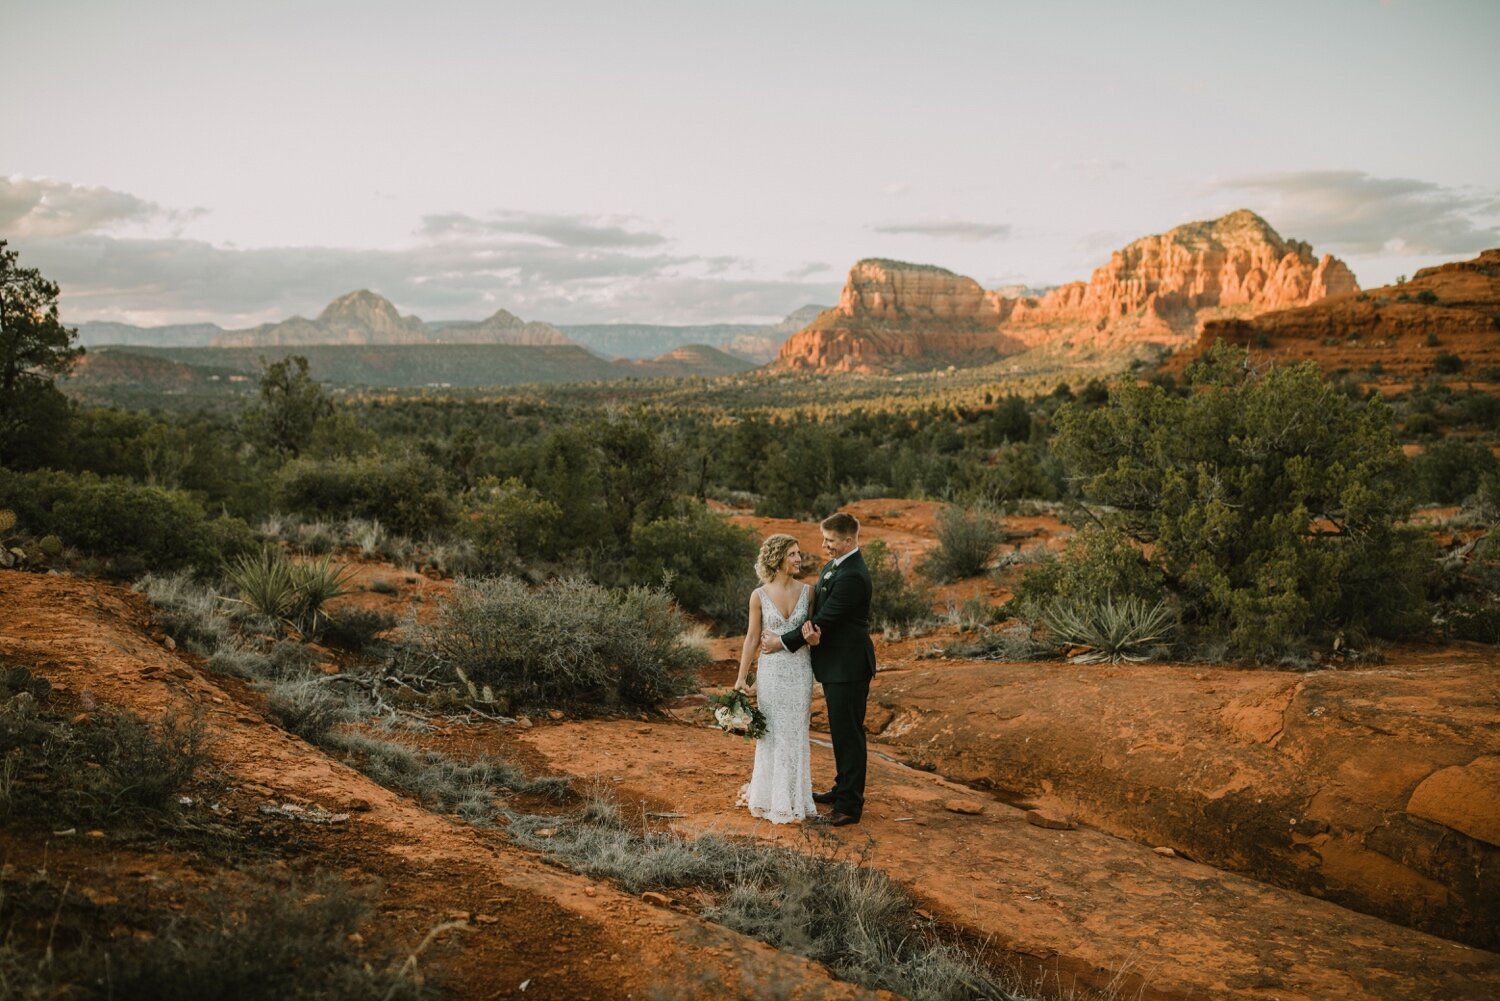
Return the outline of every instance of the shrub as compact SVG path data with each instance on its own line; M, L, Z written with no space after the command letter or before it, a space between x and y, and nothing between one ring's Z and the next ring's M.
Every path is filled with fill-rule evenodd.
M1071 406L1060 410L1056 448L1090 498L1115 508L1111 520L1133 539L1152 546L1150 561L1196 627L1227 634L1234 649L1245 656L1265 657L1312 634L1411 635L1426 627L1425 595L1430 565L1415 534L1397 527L1411 510L1402 481L1405 461L1393 432L1388 408L1376 398L1364 402L1330 390L1313 364L1251 371L1242 351L1219 344L1190 373L1201 389L1188 398L1171 397L1151 385L1118 384L1109 405L1094 412Z
M398 791L442 812L455 813L472 823L488 824L501 813L496 797L507 791L527 793L553 800L561 799L568 791L567 781L555 778L527 779L517 768L506 762L484 756L468 762L454 759L435 751L417 750L400 743L376 738L356 732L332 732L323 740L324 746L344 754L346 762L385 787Z
M77 475L47 471L19 474L0 470L0 505L15 511L20 522L38 535L56 534L61 542L106 561L112 574L135 577L147 572L168 572L189 567L207 573L223 559L242 553L254 537L248 526L237 518L208 518L200 504L189 494L118 480L102 480L88 473Z
M355 653L365 650L376 642L379 634L395 625L395 618L377 611L351 608L328 613L321 632L320 641L326 645Z
M718 588L726 580L740 584L755 580L750 570L758 550L758 544L753 532L734 524L700 504L692 503L679 515L636 525L632 530L630 540L630 557L622 564L626 569L624 581L662 581L684 608L708 613L719 596ZM749 592L756 586L753 582L743 592L739 605L747 606Z
M268 682L267 687L267 702L270 712L284 728L312 743L320 743L333 727L350 719L350 707L341 694L333 690L324 676Z
M54 822L99 823L125 815L137 817L166 814L174 808L177 796L208 762L206 733L200 719L169 714L152 725L126 711L104 711L72 723L39 707L50 686L21 669L6 671L0 697L0 756L23 772L46 774L47 782L22 782L7 790L0 806L21 816ZM25 693L23 698L8 698L11 692Z
M474 543L479 566L492 573L511 569L518 560L541 556L553 559L557 554L555 530L562 517L562 508L516 478L502 482L489 478L478 485L470 499L477 503L476 516L465 524L465 531Z
M1141 547L1119 529L1090 526L1068 539L1061 559L1043 551L1037 561L1027 569L1017 589L1013 603L1022 614L1034 618L1039 617L1046 608L1058 602L1096 606L1114 597L1153 602L1161 595L1164 584L1162 574L1144 556Z
M399 533L414 536L425 535L451 523L454 514L442 474L432 462L421 455L409 454L400 457L368 456L322 460L299 458L283 467L277 478L277 497L285 508L304 514L326 517L355 517L379 520Z
M21 999L104 997L125 1001L313 1001L326 998L383 998L389 1001L416 1001L425 994L410 960L357 945L375 895L374 888L356 889L333 873L316 873L302 880L267 867L234 874L232 890L219 882L211 889L168 886L174 910L150 912L94 904L80 894L54 891L46 876L17 884L23 908L47 915L54 932L29 955L13 937L0 945L0 981L9 997ZM107 921L96 933L55 934L58 923L66 930L112 917L120 925L144 928L149 935L110 935ZM7 886L7 904L17 895Z
M719 895L704 916L774 946L826 965L838 977L869 988L888 990L918 1001L961 1001L1015 997L996 983L974 952L942 942L916 912L913 900L881 871L846 859L838 849L807 853L709 834L686 837L674 832L633 832L621 821L617 806L594 798L560 826L554 817L514 816L508 829L522 844L544 851L576 870L618 880L628 891L701 885ZM535 834L543 826L557 829L551 838Z
M1055 500L1062 496L1064 483L1062 466L1045 447L1026 442L1021 442L1004 447L992 462L984 468L979 478L978 493L987 503L994 504L1018 500Z
M1440 424L1435 414L1424 412L1417 412L1408 416L1403 425L1403 430L1406 435L1412 437L1418 437L1436 434L1440 429Z
M1463 359L1456 355L1449 352L1440 352L1433 358L1433 371L1438 374L1458 374L1465 366Z
M904 627L930 617L932 613L933 599L931 590L913 576L903 573L897 555L891 552L884 540L873 540L861 544L861 552L872 577L871 625L878 628L888 626Z
M1485 477L1500 474L1500 462L1487 446L1477 441L1446 437L1432 444L1410 460L1412 491L1416 500L1444 504L1456 504L1475 493Z
M999 517L987 511L969 511L956 507L947 507L936 518L937 548L929 552L918 568L923 574L940 583L977 576L983 573L1005 539L1005 530Z
M579 578L555 581L534 590L515 578L480 578L460 582L429 635L434 648L453 667L478 684L487 684L515 705L608 705L625 702L643 706L687 689L705 658L700 649L683 641L685 619L666 593L639 587L616 593Z

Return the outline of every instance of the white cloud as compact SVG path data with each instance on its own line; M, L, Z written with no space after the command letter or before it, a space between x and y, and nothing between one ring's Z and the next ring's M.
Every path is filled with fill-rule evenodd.
M561 246L607 248L661 246L669 241L663 234L626 227L637 220L626 217L608 216L604 217L497 210L484 218L460 213L433 214L423 217L418 233L421 237L433 240L515 238L537 240Z
M1348 255L1454 255L1471 253L1500 244L1500 229L1486 219L1496 216L1496 193L1464 191L1417 179L1375 177L1362 171L1332 170L1257 175L1230 179L1214 185L1217 189L1247 195L1249 207L1273 222L1282 235L1310 241L1316 249Z
M998 240L1008 238L1013 228L1008 224L953 220L935 220L906 223L887 224L871 227L875 233L905 235L917 235L940 239L952 239L964 241L977 241Z
M171 210L131 194L103 187L81 186L44 178L30 178L13 175L0 178L0 231L17 237L60 237L89 232L113 230L127 225L166 221L180 223L202 214L202 210Z

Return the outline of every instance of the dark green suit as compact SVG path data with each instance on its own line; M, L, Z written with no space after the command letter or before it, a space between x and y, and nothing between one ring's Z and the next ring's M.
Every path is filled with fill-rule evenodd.
M834 811L858 819L862 814L867 763L864 723L870 682L876 671L874 648L869 634L872 582L869 570L857 549L836 566L832 561L824 566L815 587L816 605L812 621L821 631L820 643L811 650L813 675L823 685L836 766ZM805 644L799 627L781 635L783 645L793 652Z

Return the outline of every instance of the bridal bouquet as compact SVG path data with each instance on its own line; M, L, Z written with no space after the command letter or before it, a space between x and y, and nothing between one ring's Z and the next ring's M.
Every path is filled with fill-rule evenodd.
M744 736L751 739L757 739L764 735L767 729L766 718L745 693L738 690L732 690L726 694L709 697L715 721L724 732Z

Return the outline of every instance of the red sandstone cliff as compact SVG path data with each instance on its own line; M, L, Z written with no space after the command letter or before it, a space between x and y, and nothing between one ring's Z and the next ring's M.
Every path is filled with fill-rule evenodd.
M1306 242L1284 240L1261 218L1245 209L1212 221L1185 224L1160 235L1141 238L1118 251L1085 282L1069 283L1036 298L1009 298L944 269L883 260L863 260L852 268L838 307L824 313L783 345L776 364L782 368L845 371L871 371L961 361L969 363L1042 345L1106 352L1142 342L1179 346L1190 342L1209 320L1301 305L1359 288L1349 268L1332 256L1315 257Z
M1248 319L1223 320L1207 323L1194 349L1177 353L1163 368L1179 373L1211 343L1222 340L1248 347L1255 356L1284 363L1311 359L1327 370L1347 370L1370 381L1409 381L1435 374L1475 382L1494 382L1493 374L1500 369L1500 249L1490 249L1471 260L1420 270L1406 283L1333 296L1304 307L1270 312ZM1441 365L1438 356L1449 356Z

